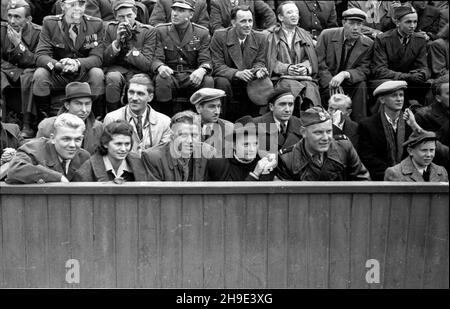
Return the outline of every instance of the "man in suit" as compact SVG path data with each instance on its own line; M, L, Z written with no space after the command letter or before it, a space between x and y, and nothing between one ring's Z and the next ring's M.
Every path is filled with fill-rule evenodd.
M51 90L64 88L71 81L89 82L94 96L98 97L104 94L104 76L102 68L103 46L102 42L104 34L103 24L101 19L89 16L84 14L86 2L82 0L64 0L60 3L64 13L60 15L45 17L38 46L36 50L36 63L38 67L33 76L33 92L36 104L42 116L48 116L50 112L50 98ZM96 114L102 114L98 109L93 108Z
M340 139L343 137L342 135L346 136L352 143L355 149L358 149L358 143L359 139L358 130L358 123L350 119L350 116L352 112L352 103L351 99L347 95L341 94L335 94L331 96L328 102L328 112L332 118L333 126L333 135L335 139Z
M117 0L113 2L113 9L116 20L109 23L106 27L103 57L103 65L105 67L105 93L108 112L121 107L122 91L127 81L129 81L134 74L150 72L155 51L156 37L156 30L151 26L142 24L136 20L136 4L134 0Z
M172 7L174 0L158 0L155 5L152 13L150 17L149 24L153 26L163 23L167 23L171 22ZM205 27L209 29L209 15L207 9L205 0L197 0L195 3L194 12L191 21L192 22Z
M330 96L330 92L337 93L341 89L352 98L353 106L352 119L357 121L367 116L367 90L366 81L370 71L369 67L372 57L373 40L361 33L362 24L365 20L367 14L357 8L353 8L343 12L343 27L324 30L318 40L316 51L317 50L319 65L319 79L322 101L324 105L328 102Z
M24 184L58 182L69 182L82 164L89 159L89 153L85 150L81 148L85 126L83 121L79 117L66 113L58 116L54 123L54 132L49 139L41 138L32 140L20 147L10 164L7 176L6 182L11 184L13 183Z
M261 0L211 0L210 26L211 32L215 32L216 30L230 27L232 24L232 20L231 11L238 6L248 6L254 17L255 29L267 29L276 24L276 17L273 10L269 6L268 4Z
M317 40L322 31L327 28L338 27L336 10L334 1L301 0L299 1L295 1L300 13L299 26L304 29L311 33L313 40Z
M156 27L157 34L155 59L152 65L152 70L155 75L155 98L158 105L157 109L162 112L168 115L172 115L173 111L172 100L178 96L190 97L192 93L199 89L204 87L213 88L214 82L210 74L212 70L211 58L209 49L210 37L208 29L204 27L190 22L193 16L195 4L194 0L175 0L172 6L172 22L167 24L161 24ZM189 102L183 107L190 108Z
M213 75L216 88L224 90L227 95L224 101L226 118L228 120L233 121L245 115L257 116L260 108L250 101L247 92L248 83L256 79L261 80L268 78L268 71L265 65L265 35L253 30L253 14L248 6L238 6L233 8L231 14L233 27L217 30L214 34L210 47L213 65ZM232 102L237 104L230 105Z

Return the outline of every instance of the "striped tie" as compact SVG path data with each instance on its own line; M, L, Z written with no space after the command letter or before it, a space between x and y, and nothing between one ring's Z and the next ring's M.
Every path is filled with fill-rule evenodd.
M72 40L74 45L75 45L78 34L78 26L76 24L72 24L69 29L69 35L71 39Z

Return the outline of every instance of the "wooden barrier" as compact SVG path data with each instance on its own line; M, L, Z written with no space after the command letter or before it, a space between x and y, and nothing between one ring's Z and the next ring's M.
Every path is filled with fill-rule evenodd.
M70 288L111 287L182 288L449 288L449 245L448 184L372 183L162 183L128 183L121 185L91 183L12 186L1 183L0 234L0 287L65 287ZM79 262L79 284L76 275L77 264L65 264L70 258ZM378 260L380 278L377 284L377 264L367 260Z

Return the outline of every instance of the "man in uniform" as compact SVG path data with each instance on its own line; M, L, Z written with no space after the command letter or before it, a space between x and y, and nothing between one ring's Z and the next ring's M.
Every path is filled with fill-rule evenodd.
M155 94L158 105L160 111L168 115L172 115L172 109L171 102L173 98L182 95L189 97L195 91L201 88L214 88L213 78L209 75L212 70L211 59L209 49L210 37L208 29L202 26L192 23L191 20L193 15L195 2L192 0L175 0L172 6L172 22L167 24L161 24L156 27L157 33L157 38L155 59L152 66L152 71L156 74L155 83Z
M153 26L157 25L161 23L167 23L171 21L171 11L172 11L171 7L174 1L172 0L158 0L155 5L152 13L150 17L149 24L153 25ZM207 9L207 5L205 0L196 0L194 10L193 16L191 22L201 25L208 28L209 26L209 15Z
M369 173L361 161L351 142L347 139L337 140L333 139L333 134L332 121L330 116L325 110L320 107L313 107L304 112L301 112L301 120L302 124L301 131L303 138L293 146L280 151L278 166L278 177L283 180L308 181L361 181L370 180Z
M102 69L103 46L102 42L104 34L103 23L101 19L89 16L84 14L86 1L82 0L62 0L61 5L64 14L45 17L39 42L36 52L36 63L38 67L34 74L33 81L33 92L38 109L44 117L49 114L51 89L63 89L69 83L73 81L88 81L94 96L98 97L104 93L104 75ZM94 114L99 115L103 113L94 102Z
M105 49L103 55L103 64L106 68L105 83L105 92L108 111L112 111L120 107L120 103L122 90L126 82L130 80L133 75L140 72L145 73L150 72L155 48L156 33L153 27L136 21L136 8L134 0L117 0L113 2L113 9L116 20L110 23L106 26L105 41Z
M17 106L5 106L18 112L24 113L24 127L22 132L25 138L29 138L33 137L33 131L31 128L32 116L29 109L32 101L31 85L35 64L35 50L38 44L41 27L31 22L30 7L28 3L24 0L10 0L6 9L8 21L7 23L1 22L1 100L5 101L5 93L7 88L12 87L20 88L21 94L21 107Z

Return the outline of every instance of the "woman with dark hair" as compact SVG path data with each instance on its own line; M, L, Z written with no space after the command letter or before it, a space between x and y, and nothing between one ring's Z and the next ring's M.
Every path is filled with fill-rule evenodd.
M79 168L74 177L73 181L84 182L96 182L113 181L116 183L121 183L125 181L143 181L154 180L154 178L148 176L141 160L137 154L131 152L133 140L132 139L133 129L130 124L122 120L116 120L105 127L103 133L100 138L100 143L95 153Z
M438 34L438 39L430 43L428 47L428 61L429 67L431 71L431 77L434 79L449 73L449 24L447 23L444 27Z

